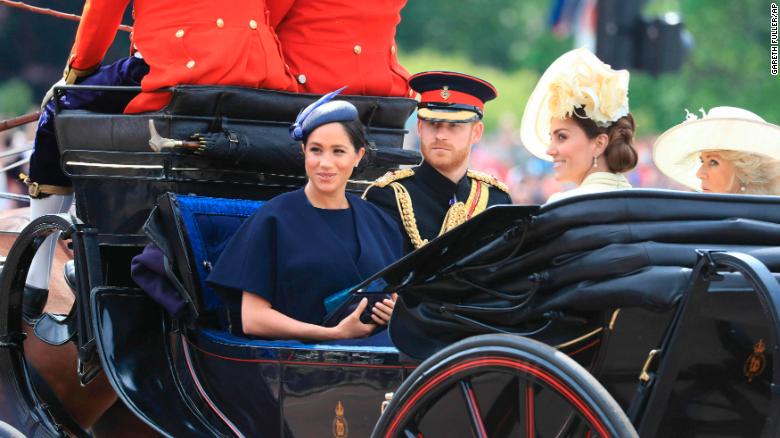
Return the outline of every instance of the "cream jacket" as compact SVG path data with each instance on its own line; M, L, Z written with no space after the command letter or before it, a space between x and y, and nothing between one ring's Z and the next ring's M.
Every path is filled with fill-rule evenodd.
M592 193L596 193L620 189L628 189L632 187L624 175L620 173L600 172L596 172L587 176L577 188L567 191L555 193L549 197L547 203L559 201L573 196Z

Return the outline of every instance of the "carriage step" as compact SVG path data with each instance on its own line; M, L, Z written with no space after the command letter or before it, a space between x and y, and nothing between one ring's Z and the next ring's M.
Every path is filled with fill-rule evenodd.
M76 320L75 316L67 315L60 315L48 313L44 313L36 323L33 328L35 335L45 343L55 346L60 346L66 343L72 339L76 332Z

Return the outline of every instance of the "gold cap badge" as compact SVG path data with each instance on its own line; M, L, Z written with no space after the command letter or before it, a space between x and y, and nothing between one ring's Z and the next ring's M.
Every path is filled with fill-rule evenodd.
M444 100L448 100L451 94L450 93L448 86L444 85L440 94L441 96Z

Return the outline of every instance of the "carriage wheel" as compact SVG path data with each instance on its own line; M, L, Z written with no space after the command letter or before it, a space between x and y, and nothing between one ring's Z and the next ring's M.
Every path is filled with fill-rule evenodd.
M51 413L51 405L43 400L34 384L24 356L23 339L34 334L23 332L22 317L22 296L26 278L34 255L47 236L57 232L69 232L74 224L64 215L48 215L36 219L24 228L16 239L7 256L0 277L0 347L0 397L0 411L7 417L2 419L9 422L28 436L60 436L66 433L60 421ZM85 435L78 426L66 421L68 431L79 436Z
M517 436L528 437L637 437L635 430L617 403L592 375L569 357L551 347L528 338L510 335L483 335L469 338L452 345L423 362L402 384L380 418L372 434L373 438L458 436L491 437Z

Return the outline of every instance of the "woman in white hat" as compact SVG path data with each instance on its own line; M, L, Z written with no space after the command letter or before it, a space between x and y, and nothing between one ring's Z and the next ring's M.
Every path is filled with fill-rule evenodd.
M689 112L684 122L668 130L658 138L653 148L653 158L657 167L670 178L695 190L713 193L726 193L780 195L780 130L780 126L768 123L756 114L740 108L723 106L713 108L700 118Z
M635 123L628 109L628 89L629 73L625 70L613 70L586 49L576 49L561 56L546 70L530 97L521 122L521 138L525 147L537 157L554 163L554 173L557 181L575 183L578 188L552 195L547 202L552 202L575 195L632 187L623 174L636 166L637 154L633 146Z

